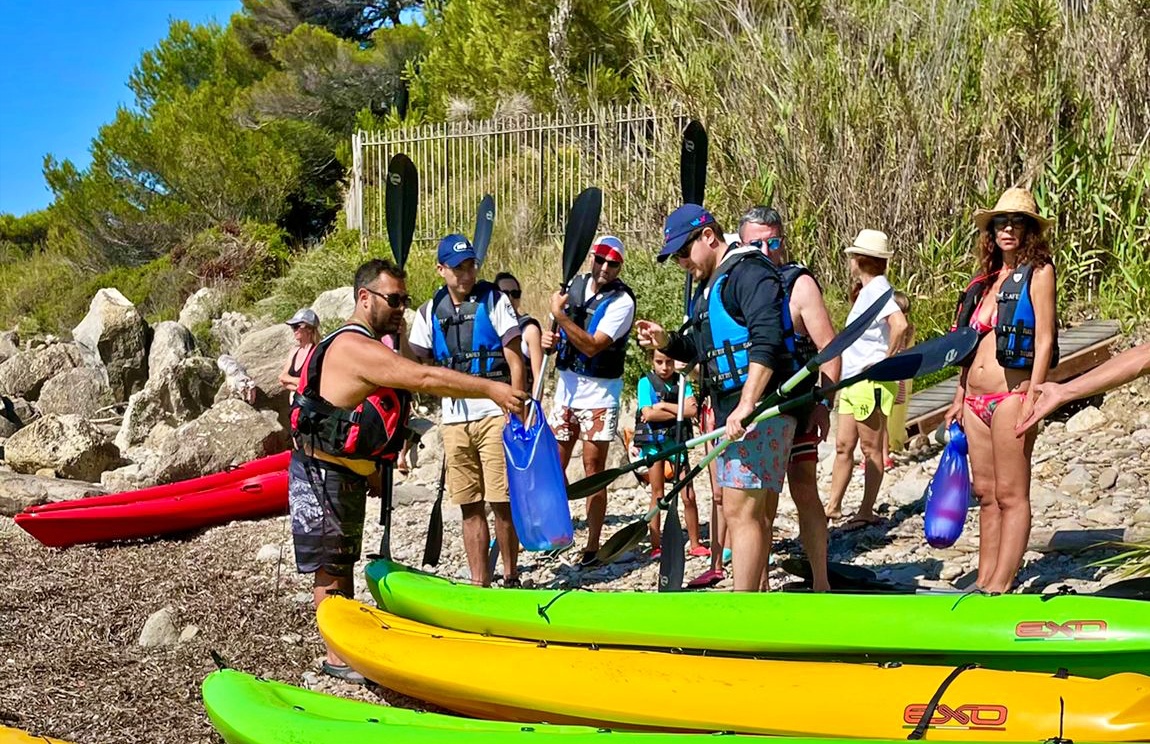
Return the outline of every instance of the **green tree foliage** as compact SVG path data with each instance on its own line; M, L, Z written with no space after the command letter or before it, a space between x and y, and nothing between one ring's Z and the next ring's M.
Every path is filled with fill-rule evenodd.
M434 118L444 117L450 98L470 100L479 119L494 111L499 102L514 93L526 94L538 110L554 110L556 77L552 70L552 47L562 47L561 73L571 77L572 105L621 100L629 94L627 74L629 47L622 33L624 7L587 0L570 0L571 12L564 23L551 24L557 4L515 0L451 0L427 11L429 42L414 82L413 99Z

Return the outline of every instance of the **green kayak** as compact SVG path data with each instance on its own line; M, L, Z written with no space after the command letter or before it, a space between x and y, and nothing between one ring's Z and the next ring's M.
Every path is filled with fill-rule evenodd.
M573 725L523 724L462 718L381 705L331 696L260 678L226 668L209 675L202 684L203 703L213 726L228 744L349 744L386 742L390 744L605 744L701 744L714 740L715 734L636 733ZM758 742L777 744L827 744L833 740L724 734L721 741ZM898 744L893 741L853 739L854 744Z
M742 593L710 592L666 593L488 589L457 583L383 559L367 565L368 586L379 606L388 612L442 628L539 641L724 652L782 658L951 665L973 662L992 669L1069 673L1098 678L1124 671L1150 673L1150 605L1145 600L1071 594L1015 594L992 596L973 593L898 594L890 593Z

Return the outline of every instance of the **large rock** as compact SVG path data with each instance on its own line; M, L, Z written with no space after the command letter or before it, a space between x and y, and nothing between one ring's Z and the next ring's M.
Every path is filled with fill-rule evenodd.
M1073 415L1066 423L1066 431L1069 433L1076 433L1081 434L1103 426L1107 423L1107 418L1105 414L1097 408L1091 406L1084 409Z
M278 378L288 357L297 346L291 330L287 325L279 324L246 335L233 355L256 384L255 408L275 410L283 426L287 426L290 407L290 395L280 384ZM217 396L217 403L231 393L222 387Z
M351 316L355 308L354 287L346 286L324 292L317 296L311 307L319 317L321 324L333 321L342 322Z
M141 389L147 380L147 359L148 326L133 304L115 288L104 288L97 291L91 302L89 312L72 333L74 341L93 359L98 359L107 370L108 381L116 401L126 401L131 394Z
M221 317L212 321L211 326L211 336L215 339L221 354L233 354L238 348L244 336L253 329L254 323L251 319L241 313L228 311L224 313Z
M220 381L220 374L214 362L206 357L189 357L155 377L151 378L141 391L132 395L129 400L122 425L115 441L121 452L143 441L158 423L165 423L171 426L177 426L196 418L211 406Z
M99 481L102 472L118 466L121 460L119 451L107 437L80 416L72 415L48 415L17 432L5 442L5 460L13 470L20 473L33 473L46 468L55 470L62 477L91 482Z
M61 371L85 365L84 353L77 344L63 343L55 343L18 353L0 364L0 393L13 398L18 397L33 401L38 399L41 389L46 382Z
M0 362L15 355L19 352L19 344L20 342L18 333L14 330L0 332Z
M11 517L29 507L51 502L70 501L94 495L101 495L106 492L97 485L82 482L0 471L0 515Z
M227 399L215 405L197 419L181 426L166 440L159 454L160 465L156 475L158 482L164 483L221 471L229 467L283 451L289 444L288 434L273 412L256 410L242 401Z
M149 381L160 376L193 354L195 346L194 338L188 329L176 321L163 321L154 326L152 342L148 355L148 377Z
M41 391L38 405L42 415L58 415L75 414L89 419L96 418L97 412L113 405L115 401L104 368L83 367L66 370L55 376L45 383Z
M223 308L223 294L215 288L205 287L198 290L187 299L179 315L178 320L180 324L189 329L194 329L196 325L209 322L219 316Z

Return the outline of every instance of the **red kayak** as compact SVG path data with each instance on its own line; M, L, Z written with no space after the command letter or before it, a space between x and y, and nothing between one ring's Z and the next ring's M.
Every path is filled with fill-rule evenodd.
M65 547L77 544L150 537L199 529L240 519L251 519L287 513L288 474L285 468L280 471L248 476L237 481L233 470L231 483L191 493L150 497L141 501L124 502L122 498L131 494L119 494L76 501L77 508L56 508L46 511L26 511L15 516L16 523L43 544L50 547ZM119 500L114 503L92 504L106 498Z
M54 502L27 507L25 514L127 504L191 494L234 485L255 476L287 470L290 459L290 450L281 453L254 460L222 472L172 483L137 490L67 501Z

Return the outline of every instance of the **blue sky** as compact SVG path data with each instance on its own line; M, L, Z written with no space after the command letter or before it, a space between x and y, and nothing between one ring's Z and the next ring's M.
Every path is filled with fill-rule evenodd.
M0 213L24 214L47 206L53 198L42 177L43 155L51 153L59 159L70 159L82 168L89 163L89 146L100 125L111 121L119 104L131 105L132 94L125 84L140 55L166 36L169 19L184 19L198 24L214 20L225 26L233 13L241 10L241 0L60 0L51 3L40 0L0 0Z

